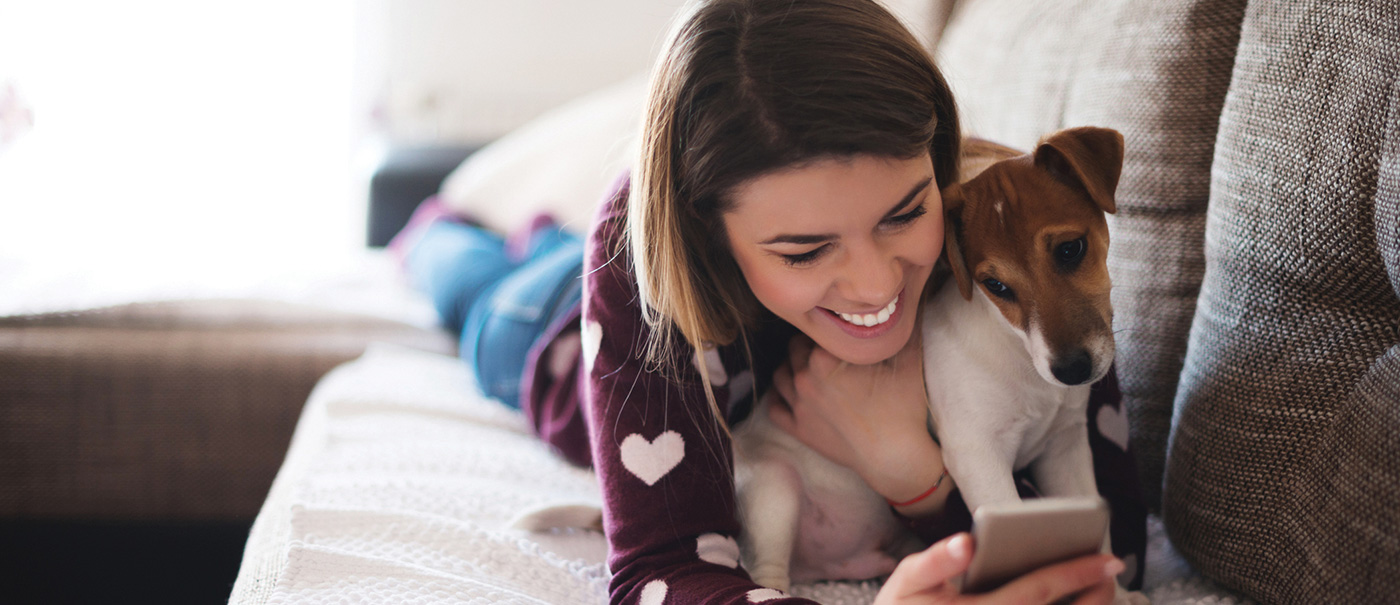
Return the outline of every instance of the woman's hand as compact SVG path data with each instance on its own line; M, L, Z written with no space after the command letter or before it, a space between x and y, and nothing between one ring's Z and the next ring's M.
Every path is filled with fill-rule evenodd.
M874 603L878 605L909 604L1043 604L1054 603L1065 597L1078 594L1074 605L1106 604L1112 602L1115 594L1115 577L1123 568L1123 563L1109 555L1091 555L1039 569L1023 576L989 593L974 595L960 595L949 581L966 571L972 552L972 540L965 532L943 540L923 551L904 558L882 587Z
M801 334L790 341L788 362L776 371L773 384L781 398L768 409L772 422L833 462L854 470L878 493L894 503L916 499L936 483L944 473L941 451L928 432L926 395L923 380L921 348L915 337L893 358L877 364L861 366L845 363ZM953 481L944 477L938 491L914 504L898 509L907 516L920 516L940 512Z

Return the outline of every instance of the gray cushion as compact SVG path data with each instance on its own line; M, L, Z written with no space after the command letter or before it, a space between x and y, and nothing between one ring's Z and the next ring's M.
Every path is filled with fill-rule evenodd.
M1318 603L1392 603L1400 591L1400 324L1400 76L1400 11L1396 3L1365 0L1251 1L1242 30L1238 60L1222 116L1213 174L1206 242L1206 270L1178 395L1166 481L1164 517L1177 549L1206 575L1265 602Z
M1157 507L1173 400L1203 269L1203 238L1211 163L1219 114L1229 82L1245 0L1154 1L972 0L960 2L940 42L939 59L955 91L968 133L1028 150L1040 136L1065 127L1091 125L1115 128L1126 137L1125 163L1117 194L1118 214L1110 218L1109 268L1113 280L1119 380L1130 415L1131 442L1142 473L1144 492L1152 509Z

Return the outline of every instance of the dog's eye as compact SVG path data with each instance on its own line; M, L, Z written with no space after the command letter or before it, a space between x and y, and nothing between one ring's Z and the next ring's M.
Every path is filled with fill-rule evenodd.
M989 278L982 281L982 284L986 287L988 291L994 295L1007 300L1014 300L1015 296L1014 291L998 280Z
M1054 251L1054 256L1057 262L1063 265L1072 265L1078 262L1084 255L1087 247L1084 238L1080 238L1072 241L1063 243L1057 246Z

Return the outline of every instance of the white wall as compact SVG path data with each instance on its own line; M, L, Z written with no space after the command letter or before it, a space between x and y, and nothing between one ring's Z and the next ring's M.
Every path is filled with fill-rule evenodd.
M425 142L490 140L565 101L648 69L659 51L674 14L684 5L681 0L359 0L359 105L362 115L377 114L379 131L393 141ZM926 42L939 0L883 0Z
M359 0L360 67L357 73L360 110L377 114L382 132L395 141L477 141L493 139L537 115L568 100L648 69L659 49L672 16L683 4L682 0Z

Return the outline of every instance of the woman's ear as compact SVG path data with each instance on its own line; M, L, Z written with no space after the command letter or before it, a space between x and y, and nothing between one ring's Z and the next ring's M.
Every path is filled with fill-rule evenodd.
M962 210L964 206L960 185L954 184L943 191L944 235L944 253L960 292L966 301L972 299L972 285L970 275L964 259L962 242L963 232Z
M1111 129L1093 127L1080 127L1059 131L1042 140L1035 149L1033 162L1065 184L1083 189L1098 208L1110 214L1117 210L1114 195L1121 171L1124 151L1123 136L1118 132Z

